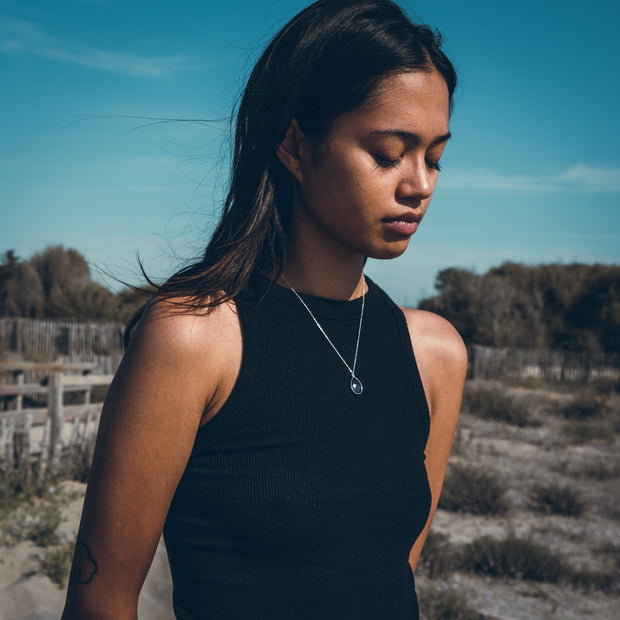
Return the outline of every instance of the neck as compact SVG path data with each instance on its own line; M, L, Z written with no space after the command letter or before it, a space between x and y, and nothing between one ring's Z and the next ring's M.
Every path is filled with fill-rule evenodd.
M364 290L363 259L354 265L340 264L328 264L324 261L314 259L304 260L297 259L293 256L289 258L283 272L285 286L291 286L300 293L306 293L323 298L348 301L362 296Z
M299 216L300 209L297 208L286 263L283 274L289 284L298 291L329 299L348 301L362 296L364 289L363 271L365 262L365 257L331 239L308 218Z

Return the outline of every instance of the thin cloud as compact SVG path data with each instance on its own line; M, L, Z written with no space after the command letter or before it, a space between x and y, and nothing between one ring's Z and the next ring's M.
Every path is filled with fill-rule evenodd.
M577 184L595 191L612 192L620 192L620 168L599 168L593 167L583 164L577 164L568 169L557 179L568 184Z
M474 192L491 193L511 191L529 192L527 191L548 192L578 191L604 193L615 193L620 192L620 168L600 168L578 163L557 174L544 177L539 177L531 175L511 175L485 168L463 169L447 169L441 180L441 186L447 188Z
M5 54L26 53L43 58L108 72L135 77L152 78L164 77L180 70L195 66L191 57L183 55L161 56L144 56L129 54L72 43L49 35L36 24L22 20L0 16L0 52Z
M473 169L448 169L440 181L442 187L485 192L521 191L555 191L557 188L547 180L525 175L507 175L501 172L484 168L477 168Z

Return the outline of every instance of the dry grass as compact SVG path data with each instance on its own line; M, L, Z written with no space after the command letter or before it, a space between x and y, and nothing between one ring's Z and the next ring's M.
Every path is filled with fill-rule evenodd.
M419 573L421 582L441 598L442 587L447 593L448 609L458 608L459 599L487 618L514 619L561 617L573 620L594 616L599 620L615 620L620 603L616 576L620 570L620 505L616 486L620 473L620 396L610 384L584 387L503 385L497 382L476 382L469 384L440 506L427 547L422 551ZM458 599L463 592L477 595ZM440 618L440 610L427 617ZM528 413L513 415L515 402L516 410ZM490 508L498 501L499 509Z
M506 513L509 507L505 497L506 486L498 475L475 466L454 463L449 466L439 503L439 507L454 512L462 512L479 515L497 515Z
M571 486L553 483L539 483L534 485L531 490L531 502L536 509L543 513L574 517L578 517L582 515L586 506L585 502L582 500L580 492Z
M518 426L526 426L530 421L528 412L519 400L509 395L505 389L499 386L475 386L470 384L466 386L463 398L463 409L484 419L490 419Z

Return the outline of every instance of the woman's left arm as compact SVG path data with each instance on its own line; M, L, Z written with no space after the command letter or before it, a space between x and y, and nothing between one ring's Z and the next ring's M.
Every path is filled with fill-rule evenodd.
M430 514L425 527L411 550L409 561L414 571L436 510L447 466L459 414L464 383L467 370L467 353L461 337L450 323L437 315L425 311L402 308L405 315L416 360L430 411L430 431L425 452L427 470L432 499Z

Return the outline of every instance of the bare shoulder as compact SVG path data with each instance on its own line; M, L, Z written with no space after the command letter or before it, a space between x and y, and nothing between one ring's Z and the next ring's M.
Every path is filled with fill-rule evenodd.
M202 403L210 403L212 408L217 405L214 399L217 395L223 396L234 383L240 366L242 347L241 329L235 305L231 302L221 304L210 310L188 310L180 305L184 300L171 301L163 299L156 299L151 302L137 325L121 367L121 375L128 373L136 378L189 389Z
M130 346L135 342L141 345L165 347L166 351L181 355L188 355L204 353L205 344L214 339L221 337L226 331L235 329L238 325L238 320L235 306L232 302L221 304L209 310L189 310L182 305L186 300L182 298L177 300L155 299L150 302L138 324Z
M439 397L447 392L457 391L460 395L467 370L467 352L462 338L450 322L436 314L426 311L402 307L401 309L405 315L414 352L426 394L430 404L437 401Z
M204 362L215 362L217 357L226 353L226 349L234 344L236 334L241 334L236 309L233 302L220 304L209 310L186 308L182 304L185 300L181 298L177 300L155 299L149 303L134 332L128 348L128 356L136 355L143 357L146 353L148 360L153 356L168 360L169 364L185 361L192 362L199 358Z
M422 348L430 351L441 360L453 364L458 367L467 364L467 352L461 336L449 321L438 315L427 311L401 307L405 316L414 348Z

